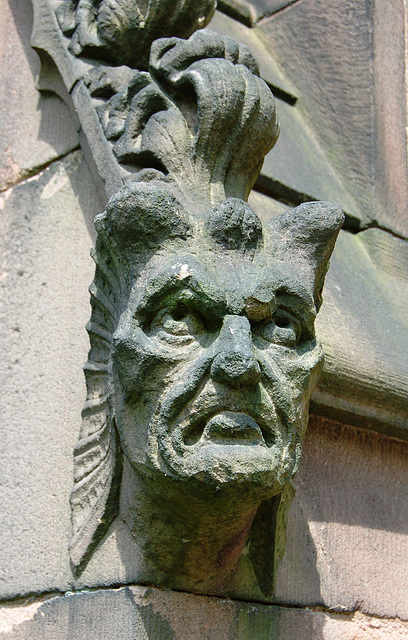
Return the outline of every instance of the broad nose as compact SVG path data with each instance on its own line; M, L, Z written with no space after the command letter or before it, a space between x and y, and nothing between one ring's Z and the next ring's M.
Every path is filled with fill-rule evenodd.
M218 347L218 351L213 361L211 369L211 374L214 380L221 383L235 388L242 387L254 387L259 383L260 377L260 368L255 356L252 344L251 328L248 319L243 316L227 315L224 319L223 326L217 341Z

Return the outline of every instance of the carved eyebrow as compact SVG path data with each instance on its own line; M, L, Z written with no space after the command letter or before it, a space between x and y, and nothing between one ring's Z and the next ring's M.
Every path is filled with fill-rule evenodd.
M184 297L180 294L180 300L187 303L191 301L203 314L212 316L215 319L223 316L225 309L225 301L221 300L216 300L206 292L205 281L205 276L201 278L196 277L202 275L195 265L190 268L187 262L172 266L149 279L137 304L135 315L140 317L143 320L160 305L161 305L169 298L176 293L189 292L189 296Z
M295 306L308 316L311 316L314 320L317 313L313 298L306 290L304 291L299 290L295 291L290 288L280 287L276 292L276 298L280 301L289 300L290 304L295 304Z

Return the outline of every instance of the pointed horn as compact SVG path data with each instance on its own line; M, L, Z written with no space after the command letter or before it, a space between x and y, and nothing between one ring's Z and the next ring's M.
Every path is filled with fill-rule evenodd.
M272 242L274 256L285 261L289 261L304 272L305 281L312 289L317 310L320 306L322 301L321 295L330 257L334 248L336 239L344 221L344 214L340 206L325 202L307 202L273 219L269 227L269 232Z

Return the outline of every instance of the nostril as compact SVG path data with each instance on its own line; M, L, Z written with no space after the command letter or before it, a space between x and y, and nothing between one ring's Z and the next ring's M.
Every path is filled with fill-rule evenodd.
M214 359L211 372L214 379L217 381L235 386L254 386L258 384L260 379L261 374L259 364L253 355L245 356L239 353L230 352L229 354L220 354Z

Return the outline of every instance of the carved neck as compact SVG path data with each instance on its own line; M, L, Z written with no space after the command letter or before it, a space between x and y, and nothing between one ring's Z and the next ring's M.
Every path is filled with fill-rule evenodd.
M128 527L144 557L146 575L152 574L156 582L158 573L162 576L161 582L179 588L216 593L225 588L233 575L259 504L252 504L247 510L243 510L239 494L235 498L219 495L214 491L198 496L193 494L190 487L181 485L181 483L167 480L161 485L135 473L125 456L120 501L120 515Z

